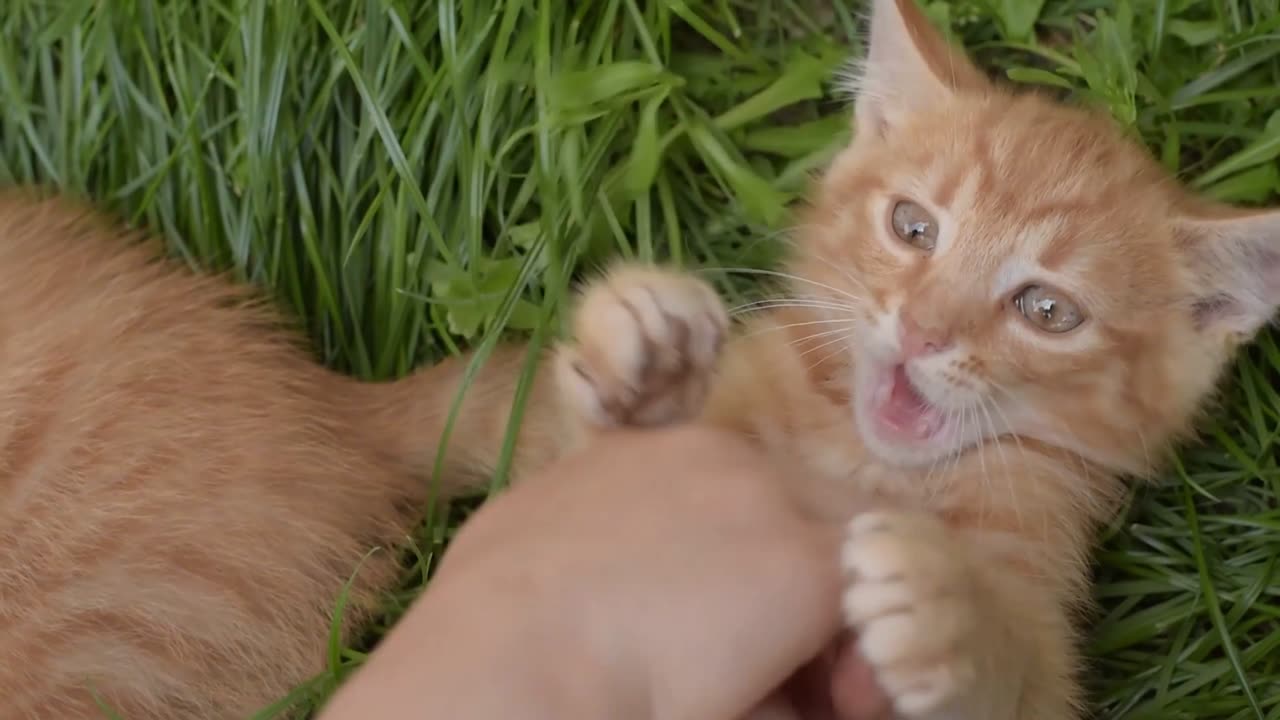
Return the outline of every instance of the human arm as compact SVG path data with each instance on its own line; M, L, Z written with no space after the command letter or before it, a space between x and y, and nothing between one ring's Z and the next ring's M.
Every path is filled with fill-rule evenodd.
M488 502L463 526L426 592L324 712L320 720L403 718L581 718L730 720L744 714L825 647L840 630L839 528L811 524L792 508L768 463L742 439L696 426L657 431L604 433L583 450Z

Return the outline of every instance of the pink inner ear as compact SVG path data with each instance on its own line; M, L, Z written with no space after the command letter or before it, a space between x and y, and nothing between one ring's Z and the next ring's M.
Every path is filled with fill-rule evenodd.
M1192 290L1200 295L1193 307L1195 324L1198 329L1252 335L1269 322L1280 305L1280 211L1262 212L1231 212L1227 210L1214 217L1199 217L1184 219L1179 228L1188 266L1198 286Z
M873 0L869 45L866 58L857 74L851 79L850 88L856 96L857 126L877 135L913 112L935 106L957 92L988 89L990 85L986 78L959 49L952 46L912 0Z
M1208 297L1197 299L1192 305L1193 321L1196 329L1202 331L1220 322L1229 316L1240 311L1239 302L1227 295L1221 293Z

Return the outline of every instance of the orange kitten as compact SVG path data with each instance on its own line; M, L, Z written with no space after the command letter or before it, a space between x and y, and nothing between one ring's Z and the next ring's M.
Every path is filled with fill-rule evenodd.
M933 28L911 0L873 0L869 54L856 79L856 139L832 164L813 199L790 266L790 303L752 319L713 361L725 312L702 284L688 275L622 267L587 291L576 325L577 345L564 348L559 364L561 382L586 426L670 422L697 416L754 438L791 471L795 496L817 515L849 524L843 560L849 579L843 604L857 643L904 719L1075 719L1081 712L1074 613L1088 600L1088 557L1097 527L1119 509L1122 475L1149 473L1173 443L1185 437L1239 344L1268 322L1280 301L1280 213L1239 211L1191 197L1107 118L995 86Z

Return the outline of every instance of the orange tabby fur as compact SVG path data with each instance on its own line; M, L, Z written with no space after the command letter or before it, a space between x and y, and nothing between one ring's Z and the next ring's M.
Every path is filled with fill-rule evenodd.
M671 423L695 417L751 436L789 469L796 498L814 514L849 526L845 606L859 643L904 717L1060 720L1080 715L1072 612L1086 598L1086 560L1095 528L1117 510L1121 474L1148 472L1170 444L1187 434L1237 345L1265 324L1280 301L1280 215L1230 210L1192 199L1103 118L993 86L931 28L910 0L874 0L869 58L858 76L858 137L831 167L815 196L789 267L788 305L756 314L726 342L727 313L703 282L673 271L623 266L589 286L580 302L573 334L533 389L516 453L517 477L541 465L601 425ZM362 384L320 368L292 340L276 314L227 282L178 271L112 226L68 201L0 198L0 408L0 718L100 718L86 684L129 720L245 717L323 668L326 631L341 587L371 547L397 545L418 517L443 420L463 373L455 360L392 384ZM454 492L492 466L502 440L522 349L506 346L482 370L453 432L442 490ZM913 390L947 413L944 430L913 445L885 437L870 398L894 363L908 363ZM1084 308L1085 323L1060 337L1040 334L1019 315L1009 294L1030 280L1052 284ZM938 228L937 248L924 253L902 243L888 223L893 204L903 198L926 208ZM393 552L369 556L354 580L350 624L360 622L395 576Z
M398 575L395 553L384 550L359 563L372 548L401 544L422 513L435 440L462 370L456 362L432 368L400 384L361 384L319 367L272 310L229 282L185 273L156 260L156 246L128 242L127 235L71 202L9 193L0 202L0 458L0 718L67 720L104 717L86 686L127 720L248 717L324 668L326 633L343 582L355 572L350 619L359 623ZM470 464L495 455L503 429L497 420L469 412L455 431L476 444L458 451L446 475L456 487ZM493 381L474 397L510 397L520 356L509 349L489 366ZM428 413L405 417L417 401L431 404Z

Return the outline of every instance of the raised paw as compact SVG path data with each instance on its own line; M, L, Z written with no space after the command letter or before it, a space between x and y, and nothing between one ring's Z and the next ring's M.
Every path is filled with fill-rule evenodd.
M560 347L556 361L559 383L571 406L590 426L654 426L687 420L701 412L728 327L728 317L723 305L709 284L689 274L647 267L623 266L587 287L574 315L574 342Z
M966 562L956 555L949 531L936 516L923 513L878 512L859 515L849 525L841 561L848 580L842 602L846 620L855 631L860 652L874 670L880 685L892 700L899 717L911 719L950 717L966 700L977 681L977 611Z

